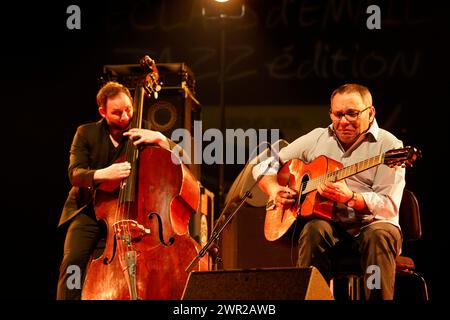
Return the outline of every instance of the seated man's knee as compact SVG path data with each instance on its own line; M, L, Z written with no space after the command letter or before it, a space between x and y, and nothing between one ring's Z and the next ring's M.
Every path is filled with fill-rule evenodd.
M312 244L321 242L325 238L327 234L331 234L333 230L329 222L324 220L316 219L310 221L305 224L302 230L300 235L299 242L306 241Z
M392 251L396 252L401 244L401 237L400 233L396 227L391 225L385 225L380 223L380 226L373 226L364 231L362 235L361 244L363 248L374 247L390 249Z

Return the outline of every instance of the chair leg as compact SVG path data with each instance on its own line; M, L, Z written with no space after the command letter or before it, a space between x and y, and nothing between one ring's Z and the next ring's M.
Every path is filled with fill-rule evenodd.
M407 269L406 270L402 270L397 272L399 274L404 276L407 275L411 276L415 278L419 281L422 297L425 301L429 301L429 297L427 284L426 281L420 274L413 270Z
M428 291L427 285L425 280L421 275L416 272L411 270L410 273L418 278L421 284L422 290L422 294L425 301L427 301L429 300Z
M329 283L329 287L331 292L333 296L335 296L334 287L334 278L331 278Z
M349 276L348 277L348 296L349 300L360 300L361 298L360 282L360 278L359 276L351 275Z
M355 280L356 284L355 282L356 288L356 300L361 300L361 288L360 284L361 280L361 277L357 276Z

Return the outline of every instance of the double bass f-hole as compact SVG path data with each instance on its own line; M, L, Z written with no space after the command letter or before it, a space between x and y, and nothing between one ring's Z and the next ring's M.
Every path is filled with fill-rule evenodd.
M163 235L163 224L160 216L155 212L151 212L148 216L148 219L151 220L153 216L157 216L156 217L158 221L158 233L160 241L164 246L168 246L173 244L175 240L173 236L168 239L168 243L164 240Z
M104 264L107 265L111 263L113 261L116 254L117 244L117 240L115 236L113 239L113 251L112 255L110 259L107 257L104 258L103 261Z

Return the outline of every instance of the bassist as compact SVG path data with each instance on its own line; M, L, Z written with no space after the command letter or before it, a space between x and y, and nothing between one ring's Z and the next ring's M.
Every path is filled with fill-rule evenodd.
M84 280L85 268L90 256L102 235L102 229L95 216L93 205L94 190L102 183L110 181L119 181L129 176L131 171L131 165L127 162L115 162L123 153L127 139L132 139L136 145L145 144L157 144L162 148L169 149L175 145L160 132L144 129L130 128L130 123L133 117L133 100L127 87L115 82L107 82L99 91L97 95L98 110L101 117L100 121L82 125L78 128L73 140L70 150L69 176L72 186L62 212L59 227L66 231L63 258L61 263L57 291L57 300L77 300L81 298L81 288L69 286L70 268L77 266L81 271Z

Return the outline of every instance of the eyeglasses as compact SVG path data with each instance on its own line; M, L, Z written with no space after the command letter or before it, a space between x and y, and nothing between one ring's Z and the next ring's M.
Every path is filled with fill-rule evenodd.
M330 115L333 121L339 122L342 118L343 116L348 120L346 121L352 122L356 121L359 118L360 114L370 108L370 106L369 106L364 109L360 111L344 113L339 112L335 113L332 112L330 108Z

